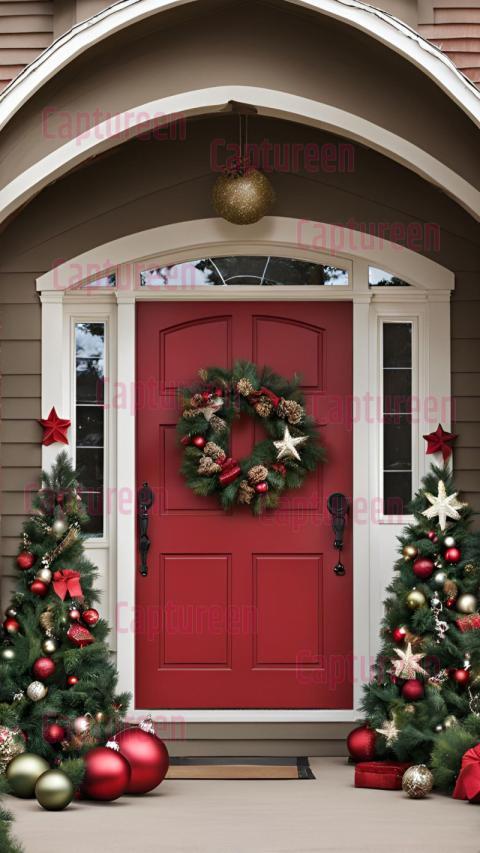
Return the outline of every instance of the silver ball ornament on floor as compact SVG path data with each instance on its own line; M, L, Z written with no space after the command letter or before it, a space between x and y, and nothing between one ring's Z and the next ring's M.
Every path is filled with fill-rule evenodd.
M430 770L424 765L414 765L405 771L402 780L402 788L409 798L414 799L423 799L430 793L433 787L433 776Z

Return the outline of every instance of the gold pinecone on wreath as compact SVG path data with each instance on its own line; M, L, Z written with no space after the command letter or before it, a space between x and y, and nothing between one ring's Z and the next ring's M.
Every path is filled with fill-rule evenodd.
M281 417L286 419L290 424L295 425L301 422L304 415L304 411L302 406L294 400L288 400L281 398L277 408L278 413Z
M268 474L268 470L265 466L261 465L256 465L249 469L248 474L248 478L250 483L254 485L266 480Z
M215 461L220 457L224 457L225 455L224 451L219 445L212 441L208 441L204 448L204 452L205 456L209 456Z
M217 473L221 470L221 466L216 463L210 456L204 456L200 458L198 469L198 473L205 476L210 476L213 474Z
M241 396L247 397L251 395L255 390L253 386L249 380L245 378L241 378L236 385L236 389Z
M270 400L267 397L263 396L254 404L254 409L259 416L264 418L269 417L273 410L273 406Z
M249 484L246 480L242 480L239 485L238 494L238 500L240 504L250 504L255 494L255 490Z
M198 408L202 406L204 402L201 394L200 393L196 393L191 397L189 402L191 407L196 408Z
M40 625L46 634L53 632L54 626L54 618L53 611L48 608L42 612L39 617L39 621Z
M195 418L199 414L198 410L194 409L185 409L182 414L183 417L187 419L191 419Z
M219 433L225 430L227 426L224 420L220 417L216 415L212 415L209 422L210 426L214 432Z
M208 372L206 369L202 368L198 370L198 375L202 382L206 382L208 379Z

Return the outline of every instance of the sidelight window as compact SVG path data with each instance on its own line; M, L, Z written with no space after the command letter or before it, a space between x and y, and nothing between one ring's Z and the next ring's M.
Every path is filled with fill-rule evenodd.
M412 496L412 322L383 322L382 365L383 479L383 507L385 515L403 515Z
M103 501L104 491L105 433L104 381L105 371L105 322L76 322L75 327L75 439L76 465L81 486L81 494L86 506L90 519L85 531L91 536L102 536L104 532Z

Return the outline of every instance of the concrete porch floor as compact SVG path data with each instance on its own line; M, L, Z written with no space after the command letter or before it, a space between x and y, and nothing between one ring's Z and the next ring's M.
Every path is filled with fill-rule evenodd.
M35 802L6 797L3 803L16 815L15 835L25 846L25 853L107 853L114 850L118 853L159 853L316 853L320 851L338 851L378 853L406 853L420 850L424 853L476 852L480 850L479 831L480 808L436 794L423 801L410 801L400 792L358 790L353 787L354 769L339 758L313 758L310 763L317 778L313 781L167 781L149 795L140 798L124 797L111 804L75 803L62 813L47 813Z

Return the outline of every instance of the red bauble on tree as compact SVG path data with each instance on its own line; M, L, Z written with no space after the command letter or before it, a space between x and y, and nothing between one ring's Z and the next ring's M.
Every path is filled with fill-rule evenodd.
M131 768L131 777L127 789L127 793L136 794L143 794L154 789L163 781L169 766L169 756L166 746L153 732L153 725L145 723L139 726L127 729L117 734L114 738L120 749L121 753L127 760Z
M63 727L56 723L48 723L44 728L43 732L43 736L46 741L52 745L62 742L66 737L66 732Z
M36 560L35 556L31 552L24 550L18 554L16 559L17 565L22 571L30 569L34 564Z
M95 800L111 801L116 799L126 792L130 777L130 767L126 758L113 748L107 747L96 747L87 753L84 759L85 763L85 774L81 789L82 796Z
M374 730L365 725L354 729L347 737L347 747L350 755L354 762L363 761L371 761L375 756L375 748L376 736Z
M42 681L50 677L54 674L56 669L56 665L54 661L49 657L39 657L34 663L32 669L33 674L35 678Z
M67 685L68 687L72 687L76 685L79 681L78 677L74 675L71 675L67 677Z
M404 684L402 688L402 694L404 699L408 701L416 701L422 699L424 696L424 686L422 682L418 680L414 679L408 679Z
M68 639L76 646L82 648L94 642L95 639L88 629L76 622L70 626L67 632Z
M428 558L424 557L419 557L413 564L413 571L417 577L424 580L429 578L432 574L434 570L434 564L432 560Z
M12 618L8 618L3 622L3 627L6 633L11 634L17 634L20 629L20 625L16 619Z
M48 591L48 585L39 579L35 579L30 586L30 591L34 594L40 597L44 597Z
M95 626L99 620L99 614L97 610L93 608L89 608L84 610L82 614L82 621L86 624L91 627Z
M446 561L452 563L458 563L461 559L461 554L460 550L456 547L449 547L445 552L444 556Z
M404 626L400 626L394 628L392 632L392 636L395 642L399 643L405 641L407 630Z
M449 674L453 681L454 681L460 686L465 686L469 683L470 677L469 671L464 669L452 669Z

